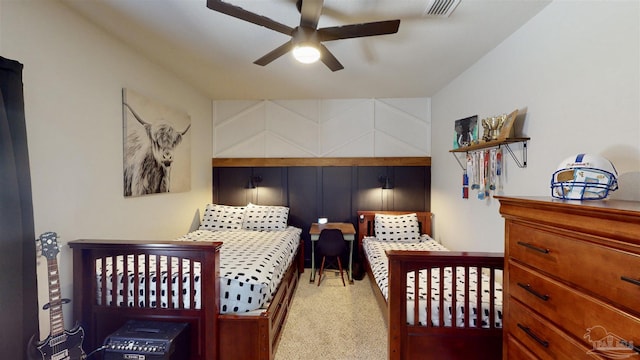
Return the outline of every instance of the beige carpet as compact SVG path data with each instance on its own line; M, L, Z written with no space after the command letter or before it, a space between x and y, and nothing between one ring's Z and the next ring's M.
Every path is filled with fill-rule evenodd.
M276 353L275 360L312 360L316 359L329 360L363 359L372 360L387 358L387 329L380 309L367 277L360 281L355 280L353 285L343 286L338 272L331 270L325 272L321 285L309 283L310 269L305 269L293 299L291 310Z

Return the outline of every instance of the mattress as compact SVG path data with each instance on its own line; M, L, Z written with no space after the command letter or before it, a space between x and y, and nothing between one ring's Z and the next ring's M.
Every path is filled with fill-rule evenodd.
M289 226L283 231L226 230L220 231L198 230L189 233L177 239L183 241L199 241L222 242L220 250L220 313L243 313L267 307L287 269L293 261L299 244L301 229ZM133 256L116 256L118 278L117 285L117 306L133 306L134 298L141 307L158 307L155 303L145 304L145 280L143 274L148 270L150 282L151 295L155 297L157 276L156 263L160 260L161 302L160 307L169 307L167 294L169 273L171 274L171 299L172 307L178 307L178 281L182 282L183 303L181 307L190 308L191 296L195 298L195 308L200 309L200 263L194 262L192 266L186 259L181 263L174 257L169 265L166 257L149 255L147 262L142 254L138 259L139 289L137 299L133 296L135 277ZM111 306L113 286L112 277L114 272L110 257L106 262L107 290L107 303ZM129 304L124 304L123 298L124 262L127 261ZM98 299L101 299L102 278L98 274ZM194 292L190 288L190 276L192 270L194 274ZM102 264L97 262L97 273L101 274ZM180 267L182 267L183 278L178 280Z
M471 310L469 318L471 326L477 327L477 295L475 290L479 279L481 283L481 327L489 327L490 315L489 303L492 295L490 291L490 278L481 272L479 277L477 268L470 268L468 280L465 279L464 268L456 268L456 326L464 326L464 317L465 307ZM364 237L363 242L363 247L373 273L376 283L384 296L388 301L388 261L385 251L390 250L448 251L448 249L431 238L427 235L422 235L418 241L381 241L373 237ZM442 324L439 318L440 295L440 271L431 271L431 303L430 326L452 326L452 306L453 302L452 285L454 270L450 267L446 267L443 274L444 288L443 294L444 298L444 320ZM408 309L413 309L417 292L419 304L419 315L418 324L424 326L427 322L426 306L427 296L426 281L427 271L422 269L419 273L420 280L418 292L415 291L414 272L407 273L407 287ZM495 316L493 320L496 327L502 327L502 288L500 283L494 283L495 290L493 294L495 307ZM407 311L407 324L415 324L414 311ZM470 281L469 297L465 302L464 293L465 281Z

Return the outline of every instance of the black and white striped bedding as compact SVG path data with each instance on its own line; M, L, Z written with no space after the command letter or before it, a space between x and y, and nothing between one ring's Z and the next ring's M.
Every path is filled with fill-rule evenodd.
M363 247L378 286L386 299L388 299L388 261L385 251L392 250L450 251L427 235L422 235L418 241L381 241L373 237L365 237L363 241ZM475 291L478 278L476 268L470 268L468 280L465 280L464 268L456 268L456 282L457 286L456 301L457 313L456 326L464 326L464 281L470 281L470 295L467 301L471 310L469 317L472 325L476 326L477 303ZM440 271L431 271L432 283L431 295L432 311L430 324L434 326L442 326L439 318L440 280ZM451 326L451 309L452 301L451 284L453 272L452 268L445 268L444 275L444 299L445 313L444 326ZM489 318L490 288L488 276L481 275L482 302L482 327L488 327ZM426 324L426 306L427 292L425 288L425 281L419 281L419 300L420 306L418 324L422 325ZM502 286L496 282L494 295L495 299L495 323L497 327L501 327L502 321ZM416 293L414 285L415 272L407 273L407 296L412 308ZM407 323L415 324L413 311L407 311ZM419 274L421 280L426 278L426 270L422 270Z
M230 230L220 231L196 230L177 239L184 241L218 241L223 243L220 252L220 313L241 313L256 310L267 306L295 255L300 239L301 229L289 226L285 230L277 231ZM143 256L139 262L139 274L145 273L141 269L147 267L152 270L149 277L151 281L150 287L152 295L155 295L156 283L155 268L156 256L149 256L149 267L144 262ZM185 308L189 308L190 298L189 265L186 260L182 265L183 269L183 299ZM172 283L172 305L176 308L178 275L177 270L180 265L174 260L171 265ZM195 308L200 309L200 265L194 262L195 281L194 286ZM124 257L118 257L118 298L119 306L124 306L122 292L123 269ZM134 266L133 257L127 259L129 271L129 298L133 299ZM161 270L162 307L167 307L167 297L166 293L167 271ZM143 279L140 275L140 289L137 300L141 306L146 306ZM106 285L108 291L107 302L111 303L112 284L111 279L112 271L109 265L107 274L108 280ZM162 269L166 269L166 258L160 258ZM101 279L98 278L98 299L100 299ZM132 301L126 306L133 306ZM156 303L149 306L155 307Z

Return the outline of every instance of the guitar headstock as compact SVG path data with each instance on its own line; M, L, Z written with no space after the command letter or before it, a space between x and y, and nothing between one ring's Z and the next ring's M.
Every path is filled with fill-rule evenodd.
M41 234L39 238L41 244L42 250L42 256L46 257L47 259L51 260L55 259L59 252L59 248L57 242L57 234L54 232L46 232Z

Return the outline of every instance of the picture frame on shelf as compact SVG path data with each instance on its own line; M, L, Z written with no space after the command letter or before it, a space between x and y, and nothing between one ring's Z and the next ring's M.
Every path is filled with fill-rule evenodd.
M498 136L498 140L502 141L510 138L514 137L514 126L519 111L516 109L508 115L502 127Z
M453 149L463 148L478 143L478 115L473 116L467 117L462 119L456 120L454 124L454 128Z

